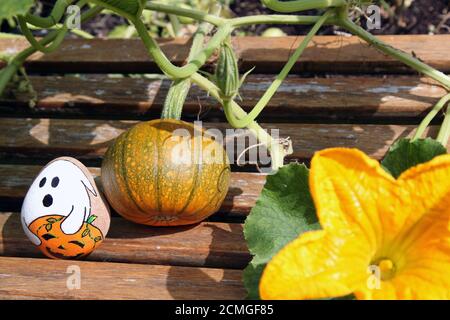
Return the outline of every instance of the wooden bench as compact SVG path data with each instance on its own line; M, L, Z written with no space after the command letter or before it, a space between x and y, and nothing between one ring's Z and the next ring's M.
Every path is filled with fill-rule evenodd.
M138 40L67 40L58 52L45 56L36 53L26 64L33 85L38 94L37 104L32 110L28 106L29 95L19 94L13 99L0 99L0 298L149 299L243 299L246 293L241 280L242 270L250 260L243 234L243 223L264 184L265 176L256 172L254 167L234 168L230 190L221 210L209 219L195 226L172 228L152 228L133 224L114 214L110 231L104 243L85 261L55 261L44 258L25 237L20 224L19 213L22 200L31 181L44 164L55 157L66 155L81 159L97 177L102 157L111 141L137 121L158 117L170 82L156 78L107 76L112 73L136 74L159 72ZM295 149L288 161L308 161L316 150L333 146L358 147L379 160L397 138L411 135L415 126L445 91L433 82L420 76L353 37L316 37L259 120L265 128L279 128L282 136L291 136ZM301 38L234 38L243 70L257 66L242 89L243 107L249 111ZM414 54L427 63L450 74L450 35L437 36L383 36L383 40L398 48ZM200 113L206 127L228 128L218 104L194 86L186 102L184 119L194 121ZM183 64L188 51L186 39L161 40L163 49L173 62ZM66 283L68 276L67 267L75 264L81 268L81 290L68 290ZM28 46L24 39L1 39L0 51L15 52Z

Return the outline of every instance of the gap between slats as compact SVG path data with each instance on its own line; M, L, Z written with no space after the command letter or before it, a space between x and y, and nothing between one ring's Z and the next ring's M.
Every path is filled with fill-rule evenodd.
M146 73L159 72L158 68L150 59L144 46L140 40L96 39L91 40L73 39L64 41L59 50L47 55L35 54L27 61L27 67L30 71L44 73L81 73ZM379 52L356 37L334 36L317 36L305 51L303 56L295 66L293 72L357 73L389 73L402 72L412 73L411 69L399 62ZM256 66L255 72L278 73L292 52L292 48L304 38L292 36L279 38L245 37L234 37L233 43L239 55L241 68L246 70ZM399 35L395 36L380 36L381 40L394 47L416 56L426 63L444 72L450 72L448 49L449 35ZM169 40L160 40L162 49L170 60L179 66L184 63L188 54L189 38ZM0 52L16 53L29 46L25 39L0 39Z
M242 220L254 205L262 189L265 182L265 174L232 172L229 190L222 206L217 214L217 219L233 219ZM28 189L34 178L42 168L42 166L4 165L0 165L0 210L6 210L6 205L13 210L19 210L23 199ZM100 168L89 168L101 190L101 182L98 178L100 172Z
M108 147L116 137L136 123L132 121L125 121L48 119L0 118L0 163L16 163L20 161L30 164L43 164L47 161L60 156L73 156L85 161L90 161L99 164ZM266 128L272 135L277 134L281 137L290 137L293 143L294 153L288 157L288 161L308 161L316 151L331 147L341 147L358 148L377 159L381 159L385 154L392 143L400 137L409 137L414 133L415 125L373 125L351 124L299 124L289 123L271 124L261 123L262 127ZM248 133L235 138L244 131L226 131L231 128L225 123L203 123L204 129L217 129L222 135L221 139L228 144L226 149L232 162L235 166L237 156L240 152L253 143L249 138L252 134ZM431 136L436 136L437 127L431 127L427 134ZM234 149L229 146L234 144Z
M367 76L355 77L336 76L328 78L301 78L297 76L289 76L284 82L261 115L258 120L282 121L284 119L302 121L313 120L327 122L341 119L377 121L381 119L419 119L445 94L445 90L431 80L417 76L398 76L376 77ZM33 108L29 108L30 95L21 93L0 100L0 115L11 116L45 116L59 118L87 117L109 119L144 119L159 117L170 84L169 80L137 78L112 78L105 75L83 75L79 77L39 76L29 77L38 96L37 105ZM216 119L224 121L224 115L216 101L194 85L186 101L184 108L184 117L191 121L200 117L207 120ZM251 110L273 80L273 75L249 75L240 92L243 100L238 103L247 111Z

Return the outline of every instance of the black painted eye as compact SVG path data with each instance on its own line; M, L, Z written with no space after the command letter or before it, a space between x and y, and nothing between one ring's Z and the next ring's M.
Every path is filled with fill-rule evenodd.
M42 179L39 184L40 189L41 188L45 185L46 181L46 177L42 178Z
M56 188L58 185L60 181L58 177L54 177L52 180L51 185L53 188Z

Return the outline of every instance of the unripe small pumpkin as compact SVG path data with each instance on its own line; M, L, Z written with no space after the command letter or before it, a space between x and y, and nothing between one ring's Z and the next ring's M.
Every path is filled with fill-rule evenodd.
M193 224L201 221L217 211L220 207L227 193L230 179L230 167L227 155L222 145L215 141L202 130L190 123L178 120L166 119L159 119L138 124L119 136L109 148L103 161L101 178L105 194L113 208L126 219L142 224L156 226L171 226Z

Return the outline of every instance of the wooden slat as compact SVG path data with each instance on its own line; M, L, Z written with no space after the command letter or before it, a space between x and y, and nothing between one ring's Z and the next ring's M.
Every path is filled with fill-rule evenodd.
M242 284L242 272L238 270L145 265L113 263L58 261L45 259L11 258L0 257L0 299L189 299L244 299L246 294ZM81 278L81 284L80 289L69 290L67 286L68 279L73 273L73 266L79 267Z
M58 156L71 155L83 159L100 160L111 141L135 123L134 121L79 120L55 119L25 119L4 118L0 120L0 161L12 161L16 158L22 158L29 161L46 161ZM411 136L416 126L410 125L388 125L314 124L294 124L290 123L270 124L260 124L273 134L275 129L280 130L280 137L290 137L293 142L294 152L288 159L293 160L307 160L311 158L314 152L325 148L338 146L359 148L377 159L381 159L394 141L400 137ZM229 125L222 123L204 123L204 128L215 128L224 132ZM238 144L240 150L248 146L248 142L240 140ZM432 128L432 135L436 133L436 128ZM236 151L231 161L237 157Z
M140 40L109 40L96 39L92 40L68 40L64 42L59 50L49 55L35 54L29 60L27 65L31 71L48 72L93 72L148 73L158 71L155 65L148 56L146 50ZM378 52L373 48L364 43L358 37L332 36L317 36L311 44L295 67L294 72L306 71L311 72L366 72L370 73L381 72L403 72L411 70L400 63ZM234 45L240 56L242 68L246 69L256 66L256 72L265 73L278 72L287 60L296 44L304 38L300 37L268 38L254 37L240 37L234 39ZM404 35L402 36L379 36L388 44L409 53L413 53L422 60L446 73L450 71L450 58L448 54L450 35ZM174 40L160 40L162 47L170 60L179 65L186 61L189 39L176 39ZM0 51L14 53L28 46L27 42L22 39L1 39L0 44Z
M265 182L265 175L255 173L233 172L231 176L231 181L229 191L217 216L221 218L242 218L247 214L254 205L262 189ZM33 180L42 168L41 166L7 165L0 165L0 206L6 206L13 207L19 211L22 200ZM100 172L100 168L88 168L95 177L99 176ZM101 188L100 180L96 179L97 182Z
M270 102L260 118L299 118L312 117L326 119L347 118L420 117L436 103L439 97L445 95L445 90L429 80L417 76L361 77L302 78L289 76ZM32 109L28 108L29 95L19 94L13 98L0 100L0 110L1 114L68 116L92 116L110 119L112 117L126 119L159 116L170 82L166 80L158 80L127 78L111 78L105 75L79 77L39 76L31 77L32 84L38 95L37 105ZM216 101L208 96L207 93L194 86L184 106L185 115L196 119L201 107L203 111L211 109L218 111L209 113L210 116L224 117ZM240 104L246 110L252 109L274 78L269 75L250 75L240 92L244 99Z
M105 241L87 258L92 261L101 261L131 263L202 267L214 267L243 269L248 263L250 258L243 235L243 228L241 224L233 224L204 222L196 225L183 227L158 228L134 224L123 219L113 217L110 230ZM31 257L45 257L31 243L26 237L22 229L20 218L20 213L0 213L0 256Z

